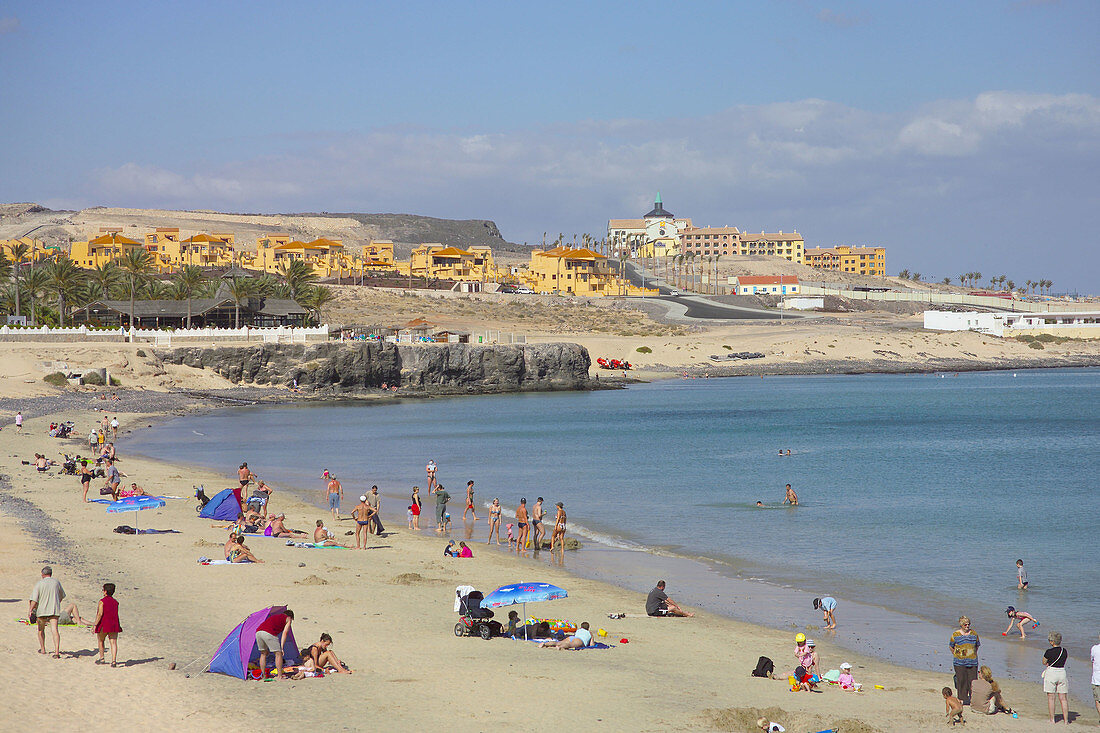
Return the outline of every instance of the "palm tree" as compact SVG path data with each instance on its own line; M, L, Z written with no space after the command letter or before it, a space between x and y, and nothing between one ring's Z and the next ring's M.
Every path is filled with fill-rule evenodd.
M36 322L35 318L36 312L36 300L38 296L44 294L49 286L49 279L45 272L41 269L35 269L31 268L22 278L22 285L29 299L30 306L29 313L29 323L33 326Z
M108 261L97 266L88 272L89 281L95 285L100 296L104 299L110 299L112 288L119 283L123 276L123 274L117 263L113 261Z
M171 294L172 288L162 280L154 278L150 278L144 285L142 289L143 299L152 300L163 300L168 298Z
M714 295L721 295L719 280L719 266L718 266L720 255L714 255Z
M119 266L129 279L130 307L129 318L130 338L133 339L134 317L134 305L137 287L142 282L151 275L154 270L154 265L150 253L142 248L135 248L125 253L119 261Z
M51 262L44 268L51 290L58 295L58 312L60 328L65 326L65 296L72 294L83 282L85 278L84 272L71 260L67 258L59 258Z
M193 265L183 265L175 275L174 282L177 297L182 295L187 301L187 310L186 327L191 329L192 317L192 299L196 291L202 287L207 278L201 267Z
M12 263L8 259L3 249L0 247L0 280L6 280L12 275Z
M312 319L318 326L321 321L321 310L323 306L335 299L335 296L329 288L322 286L310 286L299 301L299 304L311 311L313 315Z
M14 291L15 297L15 314L17 317L21 315L20 304L20 295L19 280L20 268L23 260L31 250L30 246L24 242L19 241L11 247L11 253L13 265L12 270L12 275L16 286Z
M1007 288L1009 292L1014 292L1016 289L1016 283L1012 280L1008 280L1007 283Z
M901 279L910 279L910 272L908 269L904 269L898 273L898 277Z
M949 277L944 277L942 280L942 284L946 285L950 285L951 283L951 278Z
M918 272L914 272L911 279L915 282L920 282L922 277L922 274Z
M243 301L247 300L249 296L254 294L255 290L254 278L239 277L230 279L226 284L227 291L233 300L235 305L235 328L239 328L240 306Z

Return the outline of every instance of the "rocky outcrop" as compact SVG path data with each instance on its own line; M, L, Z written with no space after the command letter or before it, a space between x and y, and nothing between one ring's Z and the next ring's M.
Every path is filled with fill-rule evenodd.
M211 370L235 383L282 385L297 383L302 390L326 393L347 393L378 388L383 384L400 386L402 393L450 394L587 389L590 385L588 375L590 360L586 350L577 344L489 345L446 344L401 345L372 342L279 345L271 344L234 347L187 347L156 351L156 356L164 362Z

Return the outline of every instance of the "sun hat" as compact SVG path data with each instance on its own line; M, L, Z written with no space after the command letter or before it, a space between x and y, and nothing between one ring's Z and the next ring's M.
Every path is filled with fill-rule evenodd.
M815 641L811 639L806 642L807 646L814 647L816 646Z
M841 670L842 669L851 669L851 667L850 663L845 662L840 665Z
M360 501L366 501L366 495L362 495L358 498L360 498Z
M797 643L801 643L806 641L806 637L803 633L799 633L795 635L795 640Z

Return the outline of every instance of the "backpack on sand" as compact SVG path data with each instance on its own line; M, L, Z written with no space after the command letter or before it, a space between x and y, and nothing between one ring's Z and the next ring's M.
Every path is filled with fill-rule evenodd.
M774 664L771 659L765 656L760 656L756 667L752 672L752 676L756 677L769 678L772 676L774 669Z

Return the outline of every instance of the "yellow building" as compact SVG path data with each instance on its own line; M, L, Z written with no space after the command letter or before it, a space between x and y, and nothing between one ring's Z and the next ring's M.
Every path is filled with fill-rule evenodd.
M390 240L372 240L367 244L363 245L361 259L363 269L374 269L393 270L395 265L394 252L394 243Z
M27 252L21 259L22 263L40 262L53 257L62 252L60 248L54 245L48 246L41 240L27 237L16 239L0 240L0 249L9 262L15 263L14 248L20 244L27 245Z
M560 246L546 251L537 250L532 253L527 278L535 293L548 294L556 293L583 296L618 295L621 288L617 277L606 257L588 249L574 249Z
M71 246L69 257L78 266L84 268L94 268L119 259L129 252L143 247L142 243L126 237L115 231L109 231L101 236L85 241L74 241Z
M411 254L407 273L414 277L461 281L478 281L483 282L494 279L496 275L491 249L487 247L472 247L469 251L436 243L428 243L414 249Z
M805 247L803 238L797 232L787 233L781 231L777 233L770 233L750 234L742 232L739 238L739 255L764 255L780 257L799 264L804 264L805 254Z
M854 274L880 276L886 276L886 256L884 247L854 247L843 245L831 248L813 248L805 250L806 264L819 269L839 271Z
M354 260L345 253L342 241L322 238L309 242L294 240L290 234L272 234L258 240L256 254L248 253L242 254L241 261L244 267L279 275L290 262L301 261L309 265L314 273L321 277L327 277L339 274L345 275L353 271Z

